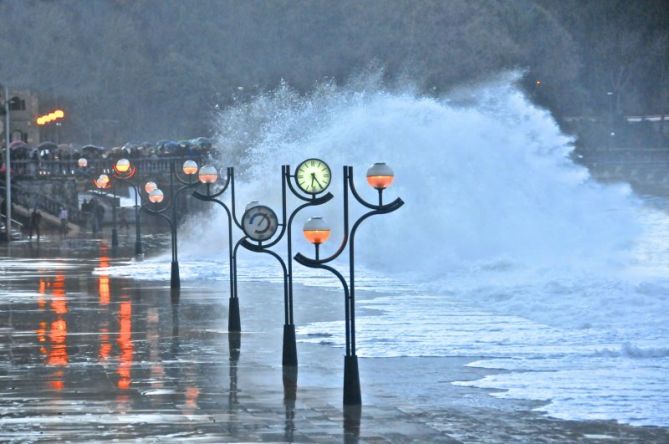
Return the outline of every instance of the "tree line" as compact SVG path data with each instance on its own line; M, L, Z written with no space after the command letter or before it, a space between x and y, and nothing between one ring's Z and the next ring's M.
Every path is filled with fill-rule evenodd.
M275 87L282 81L307 94L319 81L341 82L371 66L382 66L387 82L409 79L427 94L439 94L456 85L511 68L524 71L522 85L535 102L550 109L561 123L569 116L603 117L609 115L666 113L669 109L669 2L665 0L336 0L21 0L0 0L0 83L36 91L45 110L57 105L68 109L70 118L63 127L63 137L72 141L114 143L172 138L188 138L210 134L213 112L236 101Z

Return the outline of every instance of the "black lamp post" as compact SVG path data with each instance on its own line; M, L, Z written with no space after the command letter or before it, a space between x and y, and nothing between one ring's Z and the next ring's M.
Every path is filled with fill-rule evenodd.
M321 196L317 196L318 193L324 192L330 180L329 167L322 161L315 159L309 159L299 165L297 175L291 175L289 165L282 166L282 220L277 226L281 228L278 234L269 244L255 238L247 232L247 236L240 241L241 246L251 251L269 254L277 259L282 267L284 278L284 313L283 348L282 365L287 366L298 366L293 306L292 239L292 224L296 215L306 207L324 204L332 199L333 195L329 192ZM311 176L309 172L303 172L303 165L312 161L315 169L323 166L323 171L327 171L327 179L322 179L317 186L317 176ZM286 262L279 254L269 249L281 241L285 234L287 238L287 258ZM295 208L288 216L287 205L287 188L296 197L305 202ZM299 192L290 180L299 177L306 177L306 187L311 193ZM252 212L252 208L248 208L242 221L247 220L247 213ZM304 191L298 180L296 180L299 187ZM249 238L258 242L250 243ZM312 178L314 186L310 187ZM251 213L249 217L254 217Z
M128 159L122 158L117 161L113 167L114 174L113 172L112 178L120 180L131 186L135 195L135 230L136 234L135 245L135 256L143 256L143 251L141 238L140 209L140 203L139 201L140 191L136 183L131 180L137 173L137 168L131 164Z
M107 189L111 188L112 192L112 239L111 237L112 249L118 247L118 240L117 223L116 212L117 198L115 188L115 182L110 179L109 175L105 174L100 174L98 178L94 182L98 189Z
M332 272L343 285L345 300L346 351L344 367L344 377L343 402L345 406L356 406L361 404L359 373L355 342L355 276L354 259L355 237L358 228L362 222L371 216L393 212L405 203L399 198L388 204L383 205L383 190L393 182L393 172L386 164L378 163L367 169L367 182L378 191L379 200L378 204L372 204L360 196L356 190L353 179L353 167L344 165L343 193L344 197L344 235L341 245L334 254L324 259L320 259L319 245L328 239L331 230L321 218L311 218L304 226L304 234L308 241L315 245L315 259L308 258L300 253L295 256L295 260L302 265L312 268L319 268ZM349 191L360 204L370 210L361 216L349 231ZM338 270L326 264L340 256L347 246L349 255L349 278L348 282Z
M206 185L205 193L201 193L197 191L193 192L192 196L202 201L215 202L225 210L228 221L229 280L230 284L229 310L228 323L228 331L236 333L241 331L241 324L239 306L239 302L236 290L236 256L233 247L233 224L241 228L241 223L237 220L236 211L234 181L234 168L230 167L227 168L225 181L222 185L220 189L214 190L212 189L218 180L218 174L214 166L204 166L199 177L200 181ZM230 206L229 208L219 197L228 189L229 186L231 191Z
M143 204L141 208L151 214L161 217L168 222L170 227L171 239L171 269L170 288L175 289L180 288L180 277L178 259L177 228L178 221L177 217L176 206L178 196L185 190L195 187L199 183L193 178L198 171L198 165L192 160L186 160L182 167L183 174L188 178L184 179L177 174L174 163L170 164L169 187L169 194L170 200L168 204L159 209L150 208L156 204L162 203L164 199L164 193L157 186L155 182L147 182L144 187L144 191L148 194L148 203ZM175 180L182 184L175 192ZM166 215L170 210L171 216ZM206 168L202 167L201 171Z

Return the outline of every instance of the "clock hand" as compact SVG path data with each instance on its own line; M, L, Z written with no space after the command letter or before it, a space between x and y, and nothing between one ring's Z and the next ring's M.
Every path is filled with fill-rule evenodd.
M320 182L316 177L314 174L314 177L313 177L317 184L322 188L323 188L323 186Z

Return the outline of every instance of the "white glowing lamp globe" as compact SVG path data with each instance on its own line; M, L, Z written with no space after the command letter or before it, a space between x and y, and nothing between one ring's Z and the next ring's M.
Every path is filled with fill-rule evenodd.
M211 184L215 183L218 179L218 173L215 167L211 165L206 165L201 167L198 175L199 182L206 184Z
M149 200L153 203L158 203L162 202L164 198L164 194L163 193L160 189L156 188L149 193Z
M147 194L149 194L157 188L156 182L150 181L145 183L144 189Z
M78 167L81 168L86 168L88 163L86 158L82 158L84 157L78 159Z
M327 241L330 236L331 229L324 219L321 217L312 217L307 220L303 227L303 233L305 237L310 243L315 244L321 244Z
M186 160L183 164L182 169L183 173L190 176L196 174L198 171L198 166L196 162L192 160Z
M255 201L255 200L248 203L245 208L245 211L247 211L252 208L261 205L259 201Z
M130 162L128 159L122 158L123 159L119 159L116 163L116 169L118 172L123 173L127 172L130 168Z
M385 163L374 163L367 171L367 180L369 185L376 189L382 190L389 187L392 183L394 178L394 173L392 169Z

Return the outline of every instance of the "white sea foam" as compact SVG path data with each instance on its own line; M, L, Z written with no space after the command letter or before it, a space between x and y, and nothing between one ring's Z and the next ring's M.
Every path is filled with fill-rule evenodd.
M669 340L669 229L665 212L634 197L627 186L598 184L568 158L572 147L548 112L532 105L514 85L514 76L438 99L419 96L410 91L384 91L372 81L344 88L325 86L306 98L285 88L225 111L220 117L218 142L224 149L223 161L246 166L237 183L240 206L253 199L279 208L281 164L295 165L311 155L325 159L333 168L335 204L303 212L294 229L295 251L308 251L299 231L302 219L322 214L334 225L332 245L326 245L324 255L334 250L341 235L341 165L353 164L359 189L372 200L375 194L364 185L364 171L371 162L386 161L395 169L396 182L386 194L403 198L407 204L397 212L366 221L358 239L357 260L361 270L358 286L378 291L358 300L358 353L362 356L467 356L482 358L472 365L509 370L462 384L503 389L494 395L550 401L541 409L557 417L578 419L603 418L636 424L669 425L669 358L666 351ZM217 210L206 226L187 224L182 250L182 278L227 279L227 244L224 214ZM299 327L300 340L343 345L342 320ZM274 264L247 255L240 279L281 278ZM125 267L129 275L146 276L147 266L170 272L165 258ZM339 286L336 280L300 271L300 284Z

